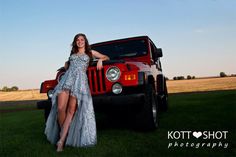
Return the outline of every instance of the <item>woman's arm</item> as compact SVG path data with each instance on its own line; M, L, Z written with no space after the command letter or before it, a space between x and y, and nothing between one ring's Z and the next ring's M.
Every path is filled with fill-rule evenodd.
M92 52L91 50L92 54L94 57L99 59L97 63L97 70L101 70L103 67L103 66L102 62L110 59L109 58L109 57L98 52L99 51L92 50Z

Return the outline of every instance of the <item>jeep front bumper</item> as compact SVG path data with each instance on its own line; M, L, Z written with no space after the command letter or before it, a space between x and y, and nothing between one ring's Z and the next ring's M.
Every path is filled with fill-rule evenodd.
M143 94L145 93L138 93L138 94L120 95L108 95L94 96L93 99L94 107L96 108L100 108L100 107L104 108L108 107L108 108L112 107L116 108L116 107L120 108L133 107L137 106L135 107L141 106L142 103L143 105L145 95Z

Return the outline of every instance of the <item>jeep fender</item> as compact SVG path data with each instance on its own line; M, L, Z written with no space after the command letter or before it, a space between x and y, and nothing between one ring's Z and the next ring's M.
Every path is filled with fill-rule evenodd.
M153 76L150 72L139 72L138 75L139 81L138 79L139 85L145 85L143 86L150 84L152 84L155 90L155 80Z
M153 76L154 75L148 75L148 80L147 84L149 84L153 85L154 90L155 88L155 80Z

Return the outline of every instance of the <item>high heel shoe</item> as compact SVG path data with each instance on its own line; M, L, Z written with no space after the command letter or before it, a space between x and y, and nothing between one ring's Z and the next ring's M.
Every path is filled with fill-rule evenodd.
M63 142L62 141L58 141L57 144L57 150L55 151L59 152L62 152L63 150Z

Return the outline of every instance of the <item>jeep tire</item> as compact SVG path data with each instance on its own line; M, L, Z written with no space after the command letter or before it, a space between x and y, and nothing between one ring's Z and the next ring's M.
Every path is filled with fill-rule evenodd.
M153 130L158 127L158 108L157 101L154 88L153 89L153 85L149 84L145 86L145 93L144 104L140 111L136 114L135 122L135 126L140 130L144 130L146 131Z
M163 111L167 111L168 107L168 93L167 89L166 80L164 82L164 92L161 96L161 99L160 104L161 102L160 106L160 110Z

